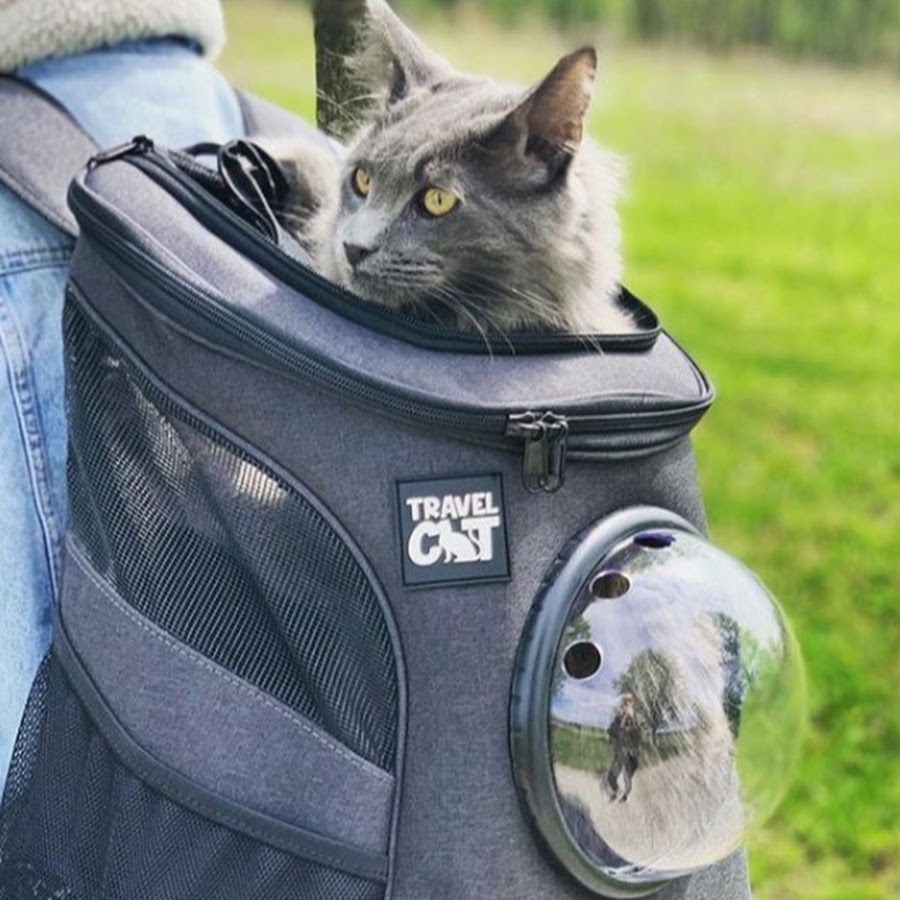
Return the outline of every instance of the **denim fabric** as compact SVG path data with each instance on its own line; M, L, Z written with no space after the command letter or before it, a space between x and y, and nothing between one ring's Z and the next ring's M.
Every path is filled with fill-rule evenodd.
M170 41L127 43L113 49L34 64L18 72L19 77L37 84L61 102L102 147L124 142L137 134L145 134L167 145L177 147L201 141L222 141L244 134L240 108L234 95L219 74L187 45Z
M57 585L65 518L65 427L62 352L60 325L64 286L73 242L0 186L0 786L2 790L15 735L33 675L49 643L53 601ZM178 41L137 42L68 58L38 63L16 73L56 97L103 147L121 142L143 132L172 147L206 140L221 141L245 133L238 103L223 79L189 47Z

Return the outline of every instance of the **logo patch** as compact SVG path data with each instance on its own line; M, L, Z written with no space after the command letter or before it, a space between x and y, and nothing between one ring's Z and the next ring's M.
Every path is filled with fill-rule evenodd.
M497 474L398 483L399 516L404 585L417 586L509 579L509 566L502 478Z

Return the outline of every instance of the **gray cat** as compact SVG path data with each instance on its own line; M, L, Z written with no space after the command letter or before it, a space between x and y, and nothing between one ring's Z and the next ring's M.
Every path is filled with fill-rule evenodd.
M584 125L596 72L597 54L589 47L564 57L537 86L527 91L460 73L425 47L381 0L368 0L368 20L358 44L364 50L352 61L360 81L372 88L371 101L341 163L304 144L268 146L286 169L290 186L287 202L277 212L283 224L296 235L322 273L367 300L466 330L497 333L547 329L583 333L633 332L633 318L615 303L621 269L618 220L615 208L620 178L618 161L584 137Z

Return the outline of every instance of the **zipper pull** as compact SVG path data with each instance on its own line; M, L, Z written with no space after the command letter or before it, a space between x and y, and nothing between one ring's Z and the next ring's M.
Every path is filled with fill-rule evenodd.
M143 135L139 135L124 143L100 152L91 157L87 164L87 170L91 171L100 165L134 154L141 154L154 149L154 142L149 138Z
M523 466L523 484L530 493L554 493L564 485L569 424L566 417L549 412L541 414L529 412L510 416L508 420L506 436L525 439Z

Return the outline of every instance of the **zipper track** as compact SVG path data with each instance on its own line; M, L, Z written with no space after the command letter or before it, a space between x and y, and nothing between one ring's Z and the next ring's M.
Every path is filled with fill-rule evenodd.
M494 411L470 410L415 401L349 373L344 369L304 353L234 311L222 306L216 296L184 281L128 238L113 212L93 197L83 185L76 185L70 193L70 204L80 219L99 240L102 249L125 266L124 276L131 269L143 276L153 293L147 304L184 325L184 311L210 324L223 335L240 344L240 355L319 384L367 404L374 404L404 419L503 448L521 451L523 436L510 429L511 419L531 410L506 409ZM552 412L566 417L570 431L569 450L587 457L645 453L671 443L698 420L712 402L712 392L694 402L674 405L667 409L599 413L595 415L569 414L559 407ZM641 434L669 429L678 431L650 441L635 441L635 446L611 441L609 447L597 446L597 438L603 435ZM212 339L224 347L229 342Z
M385 405L397 412L444 427L459 427L469 430L503 434L507 414L462 413L451 409L441 411L437 408L400 400L396 395L374 388L361 380L346 376L339 370L298 352L289 345L273 337L244 318L221 306L215 298L193 286L189 286L171 276L164 267L123 240L121 235L80 203L75 203L79 214L102 239L103 248L111 253L129 268L136 270L148 280L154 289L153 306L163 312L173 311L177 319L177 304L205 319L255 352L254 357L276 364L290 373L321 383L338 392L347 393L360 400ZM171 297L178 302L173 307Z
M239 249L285 283L311 296L328 307L375 330L433 349L482 354L547 353L592 349L596 344L605 350L638 352L652 348L661 330L651 311L629 294L641 314L652 318L654 325L638 333L625 335L581 335L519 332L508 337L491 337L472 336L426 322L393 310L373 309L343 287L289 256L226 205L200 186L164 153L142 145L135 153L122 155L121 159L137 168L178 199L203 221L206 226L229 244Z

